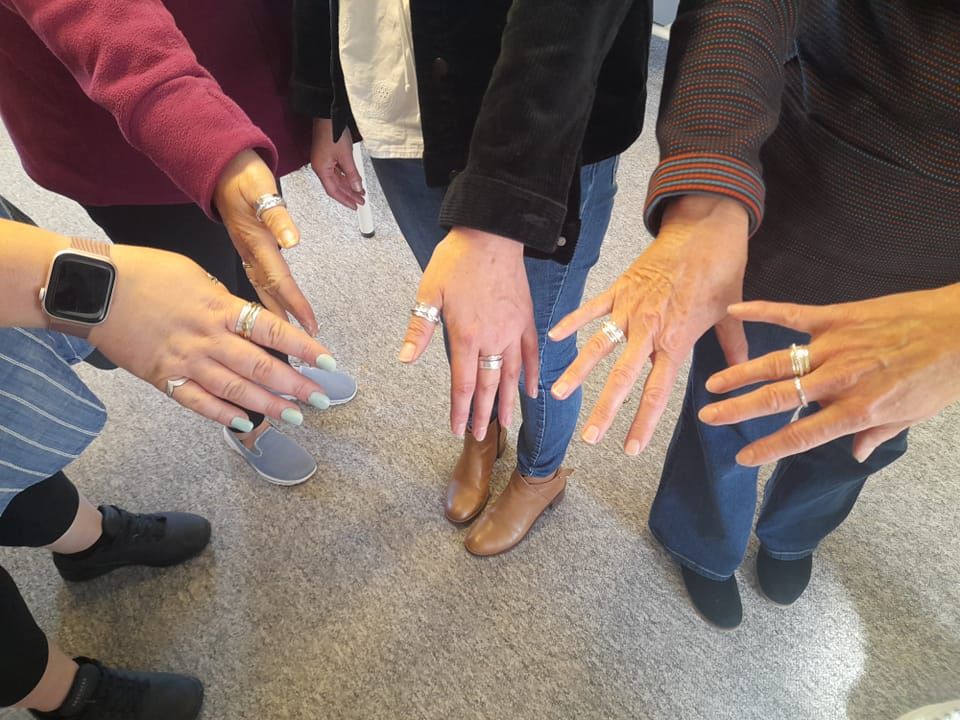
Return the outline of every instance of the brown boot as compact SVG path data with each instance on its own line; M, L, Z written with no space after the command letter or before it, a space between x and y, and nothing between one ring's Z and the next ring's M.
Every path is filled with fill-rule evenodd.
M533 525L547 507L553 507L563 499L566 486L566 479L573 471L561 468L548 478L543 479L527 478L515 470L507 487L492 505L486 509L471 529L465 541L465 548L474 555L487 556L502 553L515 547L527 534Z
M506 434L497 419L493 419L489 425L483 441L477 441L469 431L465 436L463 449L452 474L447 490L445 501L445 515L448 520L455 523L466 523L473 519L485 506L489 497L489 485L494 463L503 453L506 442Z

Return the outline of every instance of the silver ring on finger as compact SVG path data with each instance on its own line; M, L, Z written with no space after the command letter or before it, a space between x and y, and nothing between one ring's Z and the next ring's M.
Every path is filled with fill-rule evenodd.
M503 354L498 354L496 355L480 356L478 366L480 370L498 370L502 368L503 364Z
M254 207L256 218L259 222L263 223L263 214L268 211L275 208L280 207L287 208L286 202L280 194L272 193L260 196L256 201Z
M248 301L243 306L238 317L235 327L234 332L243 338L249 340L252 334L258 316L264 307L258 303Z
M613 345L619 345L627 342L627 338L624 332L616 323L609 319L606 319L601 326L601 330L606 337L610 340Z
M794 376L794 385L797 392L798 398L802 407L806 409L809 405L807 397L802 386L801 380L799 376Z
M411 315L417 317L424 319L436 325L441 322L441 312L439 308L425 303L417 302L411 310Z
M808 374L811 370L809 351L808 346L794 344L790 345L790 351L791 365L794 376L798 378Z
M173 398L175 390L189 381L189 378L185 377L167 378L166 383L165 392L167 396Z

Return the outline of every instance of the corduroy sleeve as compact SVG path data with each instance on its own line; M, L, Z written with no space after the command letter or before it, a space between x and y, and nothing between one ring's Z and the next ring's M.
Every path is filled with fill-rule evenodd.
M275 171L278 157L274 145L237 104L227 97L215 79L203 68L161 0L7 0L74 77L86 95L113 115L125 139L143 153L212 218L218 218L211 203L218 178L231 159L244 150L256 149Z
M549 254L555 251L567 210L566 205L593 101L601 67L633 0L514 0L502 36L500 55L482 103L470 144L467 166L451 181L440 212L440 223L447 227L461 225L507 237Z
M749 213L751 235L757 229L763 217L765 189L759 155L761 148L777 126L784 80L784 65L792 53L799 18L805 0L683 0L672 29L657 129L661 160L651 178L645 208L645 222L650 232L656 235L667 199L688 194L720 194L740 201Z
M333 95L331 76L331 51L330 0L294 0L293 68L291 83L291 98L294 108L302 114L317 118L330 118Z

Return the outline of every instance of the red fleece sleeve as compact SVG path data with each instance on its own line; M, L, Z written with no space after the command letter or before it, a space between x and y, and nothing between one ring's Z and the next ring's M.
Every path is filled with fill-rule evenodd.
M275 171L278 153L269 139L223 91L214 78L202 67L171 15L160 0L6 0L68 69L88 97L113 114L126 140L149 158L188 196L212 218L218 217L211 203L217 180L230 159L243 150L256 149Z

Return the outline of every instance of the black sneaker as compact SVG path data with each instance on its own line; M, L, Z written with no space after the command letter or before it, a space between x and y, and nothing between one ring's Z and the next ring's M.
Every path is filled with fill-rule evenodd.
M203 702L203 687L199 680L190 676L162 673L132 672L108 668L96 661L78 657L79 670L63 705L53 713L30 712L35 718L58 718L74 720L196 720Z
M779 605L786 606L793 604L804 592L810 580L812 571L812 555L792 560L782 560L772 557L760 546L756 562L756 566L759 584L763 592L770 600Z
M196 515L184 513L134 514L113 506L99 506L103 519L103 537L90 549L74 554L53 554L53 560L61 576L68 581L80 581L92 579L124 566L137 565L160 567L178 564L200 553L209 542L211 531L209 521Z
M742 604L736 579L733 575L725 580L720 581L709 579L681 565L682 576L689 596L695 608L707 621L719 628L725 630L737 628L742 622Z

